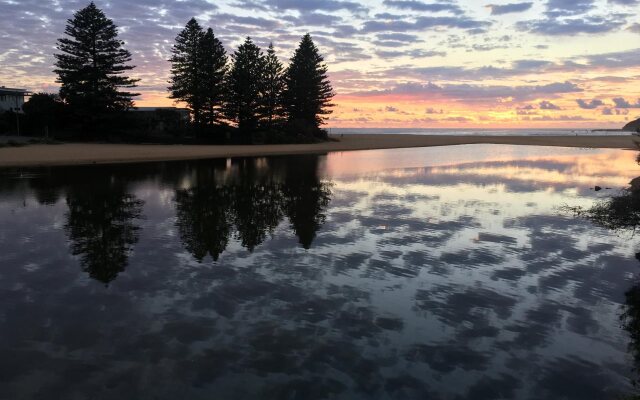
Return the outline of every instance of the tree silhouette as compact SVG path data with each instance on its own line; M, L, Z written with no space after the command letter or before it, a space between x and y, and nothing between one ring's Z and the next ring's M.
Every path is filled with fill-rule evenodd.
M116 278L120 272L124 271L128 263L128 258L133 246L139 240L139 226L135 224L135 220L140 218L143 202L126 193L122 187L114 187L101 180L89 188L80 185L69 188L67 195L68 214L65 229L71 242L72 255L80 256L80 262L84 271L88 272L92 278L104 283L108 284Z
M228 76L227 111L227 117L238 125L241 134L246 135L257 129L260 116L260 97L263 85L263 76L265 65L265 59L259 47L248 37L243 44L241 44L232 56L233 62Z
M318 131L320 126L325 120L327 115L331 114L332 100L334 93L327 75L328 68L309 34L306 34L302 39L299 46L296 50L285 75L284 107L290 122L299 123L313 130Z
M226 51L220 41L215 36L212 29L208 28L201 40L200 50L202 55L203 81L202 85L205 90L204 103L204 111L205 121L210 125L217 124L221 122L223 118L223 110L225 98L225 78L227 71L227 58Z
M98 118L114 111L127 110L133 106L132 98L138 95L122 89L134 88L137 81L123 74L135 67L127 64L131 59L131 53L123 47L124 42L118 39L117 27L92 1L87 7L75 13L72 19L68 20L65 30L66 37L59 39L57 48L61 52L56 54L55 72L58 76L57 82L61 83L60 96L80 118L87 122L93 122Z
M191 18L181 32L177 35L170 60L171 64L171 74L169 90L171 98L186 103L192 113L194 123L198 126L203 125L203 112L206 105L207 91L212 82L205 82L203 69L205 65L202 51L205 33L195 18ZM211 41L206 44L212 45Z
M277 56L273 44L270 44L264 60L264 70L262 79L263 83L262 88L260 112L262 119L262 124L267 130L271 130L274 126L281 123L284 116L284 111L282 105L282 98L285 83L284 78L284 68Z

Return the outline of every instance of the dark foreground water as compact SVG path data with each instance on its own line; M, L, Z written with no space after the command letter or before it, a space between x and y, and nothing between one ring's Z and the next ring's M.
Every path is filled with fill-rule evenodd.
M632 152L481 145L288 157L69 168L0 170L0 399L508 399L618 399L632 393L640 311L638 241L629 231L613 231L558 209L563 205L588 207L616 194L640 173ZM593 191L595 184L612 190Z

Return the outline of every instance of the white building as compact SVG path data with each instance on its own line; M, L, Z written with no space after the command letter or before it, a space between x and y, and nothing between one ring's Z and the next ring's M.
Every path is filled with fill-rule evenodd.
M0 112L9 111L13 111L22 112L22 107L25 101L25 97L28 95L28 91L24 89L8 88L1 86L0 89Z

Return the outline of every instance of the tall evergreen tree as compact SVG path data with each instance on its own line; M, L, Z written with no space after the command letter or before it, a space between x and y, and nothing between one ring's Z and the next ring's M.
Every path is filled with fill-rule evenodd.
M210 27L203 36L201 44L203 75L203 87L205 91L204 103L205 107L204 112L206 122L210 124L216 124L220 122L223 117L223 107L225 99L225 78L227 70L227 58L226 51L219 39L216 38Z
M60 53L55 54L56 62L54 71L58 76L57 82L61 83L60 96L85 123L89 122L112 111L125 110L133 106L132 98L138 95L122 89L133 89L138 80L127 77L125 73L133 69L133 65L127 65L131 60L131 53L123 47L124 42L118 39L117 26L92 2L88 6L74 14L73 18L68 20L65 30L66 37L58 40L57 47Z
M310 35L306 34L302 39L292 58L285 76L284 107L290 122L300 122L317 130L331 112L332 105L331 101L334 95L332 87L327 75L328 70L323 58L320 54Z
M262 119L262 123L267 129L271 129L274 125L280 123L284 112L282 106L282 97L284 89L284 67L277 57L272 42L267 51L264 62L263 83L261 98L261 105L260 110Z
M227 112L228 118L236 123L240 131L246 135L257 128L259 120L260 95L262 91L264 66L265 62L264 56L258 46L248 37L242 45L232 54L233 64L228 75Z
M177 35L170 60L171 64L171 72L170 85L168 89L170 93L170 98L186 103L192 114L194 123L198 126L201 126L203 122L203 113L206 103L206 87L203 75L203 62L204 58L202 52L205 33L194 17L186 25L184 29Z

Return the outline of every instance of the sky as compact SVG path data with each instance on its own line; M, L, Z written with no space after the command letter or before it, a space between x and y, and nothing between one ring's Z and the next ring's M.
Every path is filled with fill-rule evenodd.
M169 106L174 104L166 92L170 66L167 61L174 38L192 16L205 27L211 27L230 53L249 35L264 48L272 41L284 63L288 62L301 36L310 32L325 58L336 94L334 111L327 123L327 127L399 128L617 128L640 116L640 0L385 0L358 1L350 0L99 0L95 2L119 28L120 36L133 55L134 77L140 78L138 106ZM63 37L65 22L77 10L87 5L89 1L63 0L0 0L0 86L27 88L32 91L57 92L56 75L52 72L57 38Z

